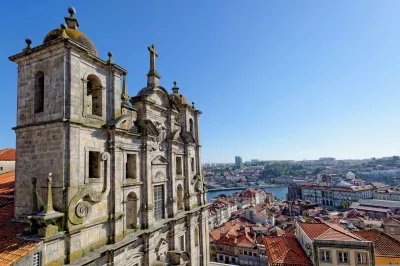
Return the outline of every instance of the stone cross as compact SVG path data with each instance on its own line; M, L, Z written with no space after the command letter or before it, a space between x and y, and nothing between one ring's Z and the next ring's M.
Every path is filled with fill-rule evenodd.
M156 57L160 56L156 50L156 46L154 44L150 46L149 45L148 49L150 53L150 69L148 75L147 73L148 78L147 83L148 87L152 87L153 88L159 86L159 79L161 78L157 72L156 69Z
M150 46L149 45L148 49L150 53L150 72L156 71L156 57L160 56L159 55L157 51L156 50L156 45L154 44Z

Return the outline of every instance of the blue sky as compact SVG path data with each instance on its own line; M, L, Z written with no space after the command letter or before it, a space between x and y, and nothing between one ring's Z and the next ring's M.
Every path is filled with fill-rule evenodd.
M314 159L326 156L341 158L367 158L400 154L400 1L296 1L235 0L167 1L31 1L13 0L3 4L4 11L0 19L3 26L0 47L1 90L0 105L0 148L15 147L15 135L11 128L15 126L17 71L16 65L6 58L21 51L25 47L24 38L32 38L32 46L39 45L48 31L59 27L70 5L76 8L81 30L93 40L102 58L107 58L107 52L112 51L116 63L128 69L129 94L134 96L146 83L146 74L149 68L147 46L156 43L160 55L157 64L162 86L170 90L177 79L181 92L203 112L201 123L201 136L203 148L203 162L234 162L234 155L240 155L245 159Z

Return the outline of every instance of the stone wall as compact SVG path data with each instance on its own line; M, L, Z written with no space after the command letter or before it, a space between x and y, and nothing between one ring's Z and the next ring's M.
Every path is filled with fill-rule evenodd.
M46 202L47 196L47 176L52 172L53 184L53 200L54 208L60 211L65 211L64 201L62 196L65 183L64 176L64 144L65 128L63 123L55 123L16 129L16 147L17 151L16 166L15 199L15 216L19 217L30 210L32 206L32 178L37 178L37 187L40 207L41 202Z
M56 46L51 49L46 49L36 53L27 56L25 60L18 65L18 88L17 92L18 96L17 103L17 126L21 126L26 125L62 119L64 116L64 75L65 71L64 60L65 54L63 46ZM35 77L40 70L44 75L44 108L43 112L35 113L34 108Z

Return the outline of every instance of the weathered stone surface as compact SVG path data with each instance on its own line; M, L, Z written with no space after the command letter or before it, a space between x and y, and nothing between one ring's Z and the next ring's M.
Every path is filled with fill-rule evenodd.
M158 85L159 76L155 76L155 60L148 77L148 86L130 99L130 107L125 94L121 109L121 76L126 75L126 70L113 63L107 62L87 53L85 49L69 40L58 39L11 58L18 64L18 106L16 134L17 142L15 215L22 218L32 207L32 178L37 178L37 196L40 210L47 202L46 177L52 172L52 199L55 210L66 215L56 226L52 225L39 229L39 236L54 237L43 244L43 264L60 262L81 264L104 265L111 263L115 265L153 265L157 263L166 263L169 259L177 261L176 256L169 257L169 252L179 250L188 252L178 254L181 262L183 255L190 265L208 265L208 213L205 194L199 187L202 180L199 117L201 112L192 107L178 102L162 87ZM34 113L35 77L40 70L44 75L44 107L42 112ZM57 231L63 231L64 235L57 236Z

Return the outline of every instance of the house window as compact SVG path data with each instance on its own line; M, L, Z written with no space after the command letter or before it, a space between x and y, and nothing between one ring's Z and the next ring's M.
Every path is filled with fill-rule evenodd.
M246 249L244 252L244 255L248 255Z
M194 172L195 170L195 162L194 158L191 158L191 171Z
M35 77L35 82L34 101L34 113L39 113L44 111L44 76L43 72L38 72Z
M348 253L346 252L339 252L338 255L338 259L339 263L348 263Z
M164 190L163 185L156 185L158 186L154 186L154 212L155 220L158 220L164 218Z
M100 152L93 151L89 151L89 178L100 178Z
M182 157L176 157L176 175L181 175L183 174L182 167Z
M41 254L39 253L35 253L32 258L32 266L40 266L41 264Z
M3 171L3 167L0 167L0 170Z
M193 135L193 129L194 125L193 124L193 120L191 119L189 119L189 130Z
M390 234L395 234L395 228L394 227L390 227Z
M331 255L330 251L321 251L320 256L320 260L326 262L332 261L331 260Z
M195 240L194 238L195 241L195 245L196 247L199 246L199 233L198 228L195 228L195 232L194 236Z
M103 105L102 96L102 91L103 89L100 81L98 77L94 75L89 75L87 79L88 79L87 84L87 112L94 115L98 116L102 116L102 103Z
M184 209L183 196L183 189L181 184L179 184L177 188L177 206L178 210L182 210Z
M243 250L240 249L239 252L241 254L243 254Z
M180 250L183 251L185 250L185 246L184 235L182 235L181 237L180 235L179 242L180 246Z
M137 179L137 155L135 154L127 154L126 167L126 178L129 179Z
M222 261L223 260L223 256L221 255L219 255L219 260Z
M360 264L367 264L367 255L364 253L358 253L357 256L357 263Z

